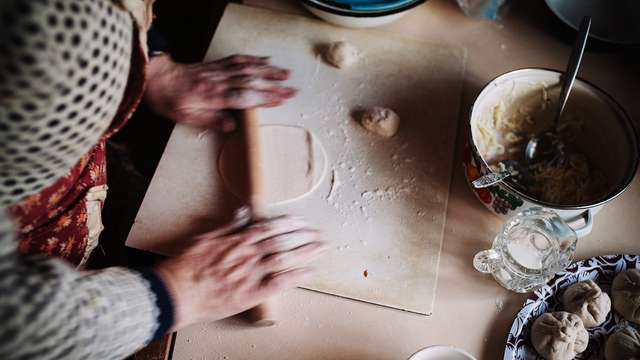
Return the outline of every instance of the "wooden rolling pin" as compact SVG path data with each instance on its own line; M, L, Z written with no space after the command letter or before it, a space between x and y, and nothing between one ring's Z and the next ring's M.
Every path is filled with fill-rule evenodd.
M246 156L248 201L251 211L252 218L256 220L267 217L265 199L264 175L261 166L261 150L259 132L260 126L257 109L251 109L242 111ZM271 326L275 324L275 320L273 317L273 306L269 303L265 302L247 311L248 318L255 326Z

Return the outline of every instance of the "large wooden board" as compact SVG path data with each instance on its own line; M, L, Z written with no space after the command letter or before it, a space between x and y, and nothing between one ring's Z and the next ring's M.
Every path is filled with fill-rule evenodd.
M435 294L437 274L448 197L465 54L463 49L372 31L342 29L314 20L231 4L227 9L206 56L210 60L236 53L248 53L272 56L272 63L294 70L289 84L300 89L300 95L282 107L260 111L265 124L290 124L309 128L325 147L329 161L329 172L317 190L302 200L271 208L273 214L294 213L306 216L313 225L323 231L326 239L331 243L331 250L317 265L318 273L306 288L423 314L431 314ZM216 168L216 159L224 139L208 131L177 126L171 137L128 239L127 245L170 255L183 246L188 236L219 224L239 202L225 190ZM402 119L400 132L391 139L380 138L364 130L353 117L359 110L374 105L386 106L395 110ZM362 60L351 68L339 70L325 64L317 53L318 47L335 40L347 40L362 51Z

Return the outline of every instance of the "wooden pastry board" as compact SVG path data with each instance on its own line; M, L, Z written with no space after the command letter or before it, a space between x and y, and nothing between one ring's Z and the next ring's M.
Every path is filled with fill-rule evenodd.
M316 264L317 274L305 288L427 315L432 312L449 189L466 50L448 45L429 43L376 31L342 29L311 19L238 5L229 4L205 58L211 60L237 53L247 53L271 56L273 64L292 69L292 77L286 84L300 88L300 94L282 107L260 110L264 124L289 124L309 128L325 147L329 161L328 172L317 190L299 201L270 208L272 214L291 213L305 216L331 244L328 254ZM216 226L229 217L231 210L241 203L226 191L217 170L217 157L225 138L210 131L177 125L172 134L127 241L129 246L169 255L186 245L189 236ZM371 134L359 125L353 116L361 109L375 105L386 106L396 111L402 120L400 131L395 137L387 139ZM318 46L337 40L345 40L356 46L362 53L361 62L349 68L339 70L325 64L317 53Z

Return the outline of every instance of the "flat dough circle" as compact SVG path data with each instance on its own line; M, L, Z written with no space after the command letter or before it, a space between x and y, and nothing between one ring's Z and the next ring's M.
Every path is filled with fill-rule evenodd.
M326 153L322 145L310 131L302 127L282 125L262 125L259 130L261 151L263 177L265 194L265 203L273 205L280 204L302 198L316 189L321 182L326 172L327 164ZM227 188L235 195L246 202L248 198L245 154L246 154L244 139L241 134L236 134L227 141L222 148L218 162L218 166L221 177Z

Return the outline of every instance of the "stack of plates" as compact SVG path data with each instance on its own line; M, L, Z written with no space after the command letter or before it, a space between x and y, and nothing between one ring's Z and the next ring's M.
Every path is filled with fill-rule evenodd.
M341 26L350 27L373 27L382 25L396 20L408 12L407 11L425 2L427 0L302 0L302 4L314 14L328 22Z

